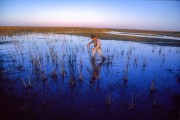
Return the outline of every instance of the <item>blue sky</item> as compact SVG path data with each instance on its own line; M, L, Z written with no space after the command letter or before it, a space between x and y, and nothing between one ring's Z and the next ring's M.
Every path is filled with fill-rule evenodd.
M171 30L180 31L180 1L164 0L158 0L160 1L152 0L0 0L0 25L3 26L54 26L92 27L101 27L114 28L135 29L139 29L160 30Z

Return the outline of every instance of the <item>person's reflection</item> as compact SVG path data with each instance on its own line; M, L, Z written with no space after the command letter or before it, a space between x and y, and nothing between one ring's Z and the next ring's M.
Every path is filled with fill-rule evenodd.
M96 65L95 60L93 60L91 61L92 71L92 77L90 81L92 83L96 82L95 81L95 80L99 80L100 79L100 75L101 67L103 63L104 62L100 62L100 63Z

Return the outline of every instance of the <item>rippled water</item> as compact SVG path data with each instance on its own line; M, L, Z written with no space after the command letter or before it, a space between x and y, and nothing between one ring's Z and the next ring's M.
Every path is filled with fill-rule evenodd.
M178 47L159 46L155 45L132 42L112 40L101 40L103 53L107 60L103 63L97 54L95 62L90 60L92 47L88 48L86 46L90 41L90 37L56 34L26 34L28 35L15 36L0 38L4 41L11 41L5 44L0 44L1 76L1 90L2 108L5 114L10 114L10 116L2 116L6 118L47 119L117 119L175 119L179 117L180 103L179 105L180 95L180 48Z

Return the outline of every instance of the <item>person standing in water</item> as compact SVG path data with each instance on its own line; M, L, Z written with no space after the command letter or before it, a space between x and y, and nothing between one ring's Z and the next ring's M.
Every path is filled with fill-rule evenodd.
M96 60L95 59L94 57L96 53L98 53L102 59L103 62L105 59L105 58L102 53L101 42L101 40L96 37L96 36L92 34L91 37L92 41L88 43L90 44L87 44L87 48L88 47L93 43L94 43L94 48L92 50L92 60Z

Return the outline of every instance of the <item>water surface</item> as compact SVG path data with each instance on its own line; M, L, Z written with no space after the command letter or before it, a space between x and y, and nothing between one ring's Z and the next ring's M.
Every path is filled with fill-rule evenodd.
M118 35L131 36L139 37L148 38L152 38L165 39L176 40L180 40L180 37L176 37L164 35L151 34L143 33L136 33L128 32L124 32L110 31L112 32L107 32L105 33Z
M1 40L10 42L0 45L1 85L1 108L4 114L3 118L18 119L70 119L74 120L85 119L153 119L176 119L179 117L180 103L179 104L180 96L180 47L161 46L134 42L111 40L102 40L102 49L104 56L108 59L104 62L101 62L101 58L97 55L95 61L90 61L92 45L89 49L85 46L91 41L89 37L55 34L38 34L33 33L19 36L15 35L10 37L6 36L1 38Z

